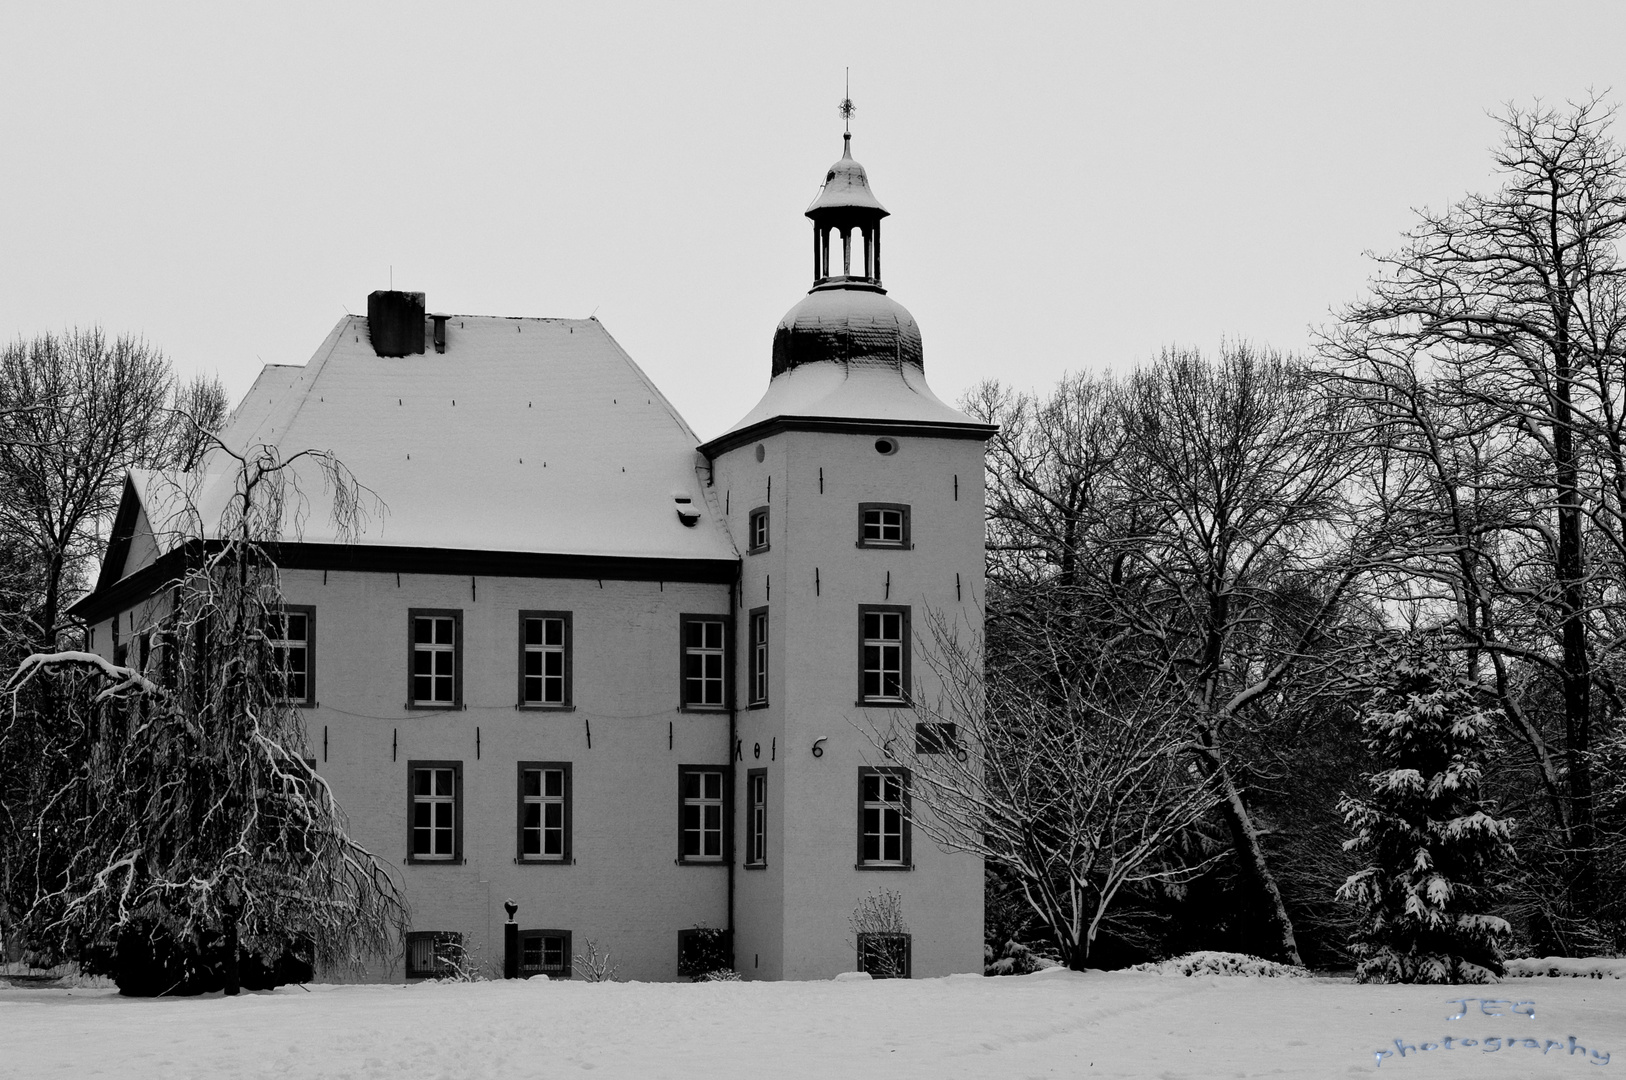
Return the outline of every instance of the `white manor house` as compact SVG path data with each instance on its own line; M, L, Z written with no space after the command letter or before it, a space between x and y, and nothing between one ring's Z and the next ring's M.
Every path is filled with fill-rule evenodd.
M758 405L722 436L703 443L597 320L427 314L422 293L374 292L366 315L341 319L305 366L267 365L221 434L226 446L330 449L388 509L348 542L316 512L281 546L285 644L317 768L338 796L355 839L400 868L414 923L399 962L377 979L435 976L450 940L489 960L505 957L505 900L517 903L518 973L566 977L589 939L631 980L677 979L695 927L719 930L743 979L822 979L890 957L916 977L982 970L983 865L914 836L908 770L885 762L866 733L931 688L926 666L912 663L927 610L980 623L984 536L983 443L993 431L942 402L927 386L917 323L881 286L881 207L849 144L812 205L814 284L775 329L768 386ZM96 589L76 606L101 654L140 663L182 559L151 476L131 475ZM850 919L857 903L883 889L900 893L908 935L856 942Z

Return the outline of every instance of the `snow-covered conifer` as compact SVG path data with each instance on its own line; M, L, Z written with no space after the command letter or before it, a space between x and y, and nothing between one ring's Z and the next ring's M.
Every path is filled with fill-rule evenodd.
M1344 796L1339 807L1355 834L1344 846L1367 857L1368 866L1349 877L1337 894L1362 909L1361 930L1355 948L1359 981L1432 983L1487 982L1504 974L1501 949L1509 924L1486 911L1495 890L1488 884L1494 871L1514 860L1509 821L1495 817L1479 795L1483 762L1493 737L1493 712L1477 686L1456 673L1450 660L1436 646L1411 638L1382 651L1376 689L1362 713L1363 740L1371 756L1385 767L1370 775L1371 794L1365 799Z

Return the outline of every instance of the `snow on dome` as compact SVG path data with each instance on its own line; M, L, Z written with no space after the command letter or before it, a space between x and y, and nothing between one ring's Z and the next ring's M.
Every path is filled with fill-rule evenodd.
M977 422L940 400L927 384L922 370L915 364L898 365L820 363L803 365L775 375L761 401L724 436L779 417L853 420L974 426Z
M923 369L922 337L913 316L903 306L875 289L816 289L793 307L781 320L773 338L772 372L774 376L808 363L835 361L851 364L882 364L897 368L907 364Z

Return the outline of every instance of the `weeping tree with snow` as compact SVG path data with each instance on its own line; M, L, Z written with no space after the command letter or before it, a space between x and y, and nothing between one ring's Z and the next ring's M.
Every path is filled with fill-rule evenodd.
M284 614L276 561L278 542L288 522L297 530L305 503L296 475L321 476L340 535L351 535L364 523L366 491L331 454L311 450L285 458L266 445L238 455L217 443L205 474L176 474L152 486L169 486L173 538L182 569L137 615L143 620L126 666L87 652L39 653L25 659L8 682L9 706L0 727L0 756L33 763L3 796L22 847L5 854L5 900L30 951L39 959L79 959L113 971L127 992L159 993L282 981L266 970L293 956L304 966L359 969L371 958L389 958L406 922L406 904L389 867L346 835L344 816L308 753L304 724L289 692L287 653L278 648ZM205 530L203 506L218 511L217 526Z
M1353 950L1359 959L1356 978L1364 982L1453 983L1490 981L1504 974L1501 948L1510 926L1486 911L1496 894L1491 875L1514 860L1509 821L1495 817L1479 793L1483 766L1494 737L1494 701L1479 685L1461 676L1438 646L1412 637L1380 649L1380 683L1362 712L1363 742L1373 758L1387 766L1370 775L1371 794L1364 800L1345 795L1339 808L1355 834L1344 847L1365 856L1369 865L1349 877L1337 893L1361 911L1361 931Z

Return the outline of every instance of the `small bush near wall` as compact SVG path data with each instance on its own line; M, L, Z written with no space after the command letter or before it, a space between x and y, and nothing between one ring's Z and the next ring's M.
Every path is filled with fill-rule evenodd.
M728 933L725 929L701 925L679 932L678 975L698 981L715 981L706 978L720 972L732 970L732 951Z

